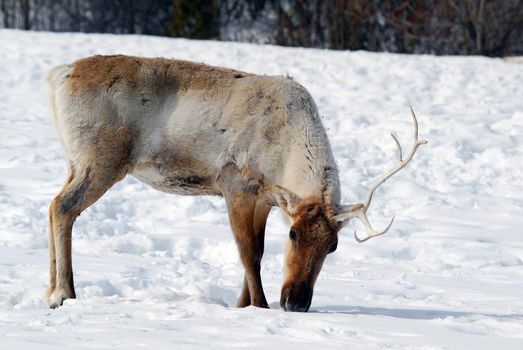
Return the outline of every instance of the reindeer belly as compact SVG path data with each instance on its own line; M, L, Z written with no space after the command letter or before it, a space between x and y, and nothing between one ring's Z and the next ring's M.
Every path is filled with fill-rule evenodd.
M132 175L141 181L160 191L170 193L184 195L219 195L220 193L213 185L212 176L205 175L192 169L183 168L147 163L149 164L140 164L136 166L132 173Z

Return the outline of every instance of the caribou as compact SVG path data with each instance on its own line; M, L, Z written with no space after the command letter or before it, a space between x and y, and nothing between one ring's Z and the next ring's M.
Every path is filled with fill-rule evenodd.
M127 175L131 175L158 190L181 195L219 195L225 199L231 229L239 250L240 259L244 269L243 287L237 303L238 307L252 306L267 308L268 304L263 290L260 268L263 253L266 221L272 206L278 206L290 220L291 225L285 249L284 276L280 305L286 311L309 311L315 283L326 256L337 249L338 233L353 217L361 221L367 233L364 239L354 233L357 242L362 242L388 232L393 220L381 232L373 229L366 215L375 191L379 186L411 161L418 147L427 141L418 139L418 126L415 114L410 108L414 124L414 145L405 159L398 139L392 135L398 150L398 163L372 186L364 202L346 205L340 204L340 185L337 167L315 103L308 90L290 77L260 75L181 60L133 57L120 55L82 58L71 64L56 67L48 74L49 96L52 116L68 161L68 176L62 189L51 202L49 216L50 283L46 295L50 308L60 307L67 298L75 298L71 252L73 224L80 213L97 201L108 189Z

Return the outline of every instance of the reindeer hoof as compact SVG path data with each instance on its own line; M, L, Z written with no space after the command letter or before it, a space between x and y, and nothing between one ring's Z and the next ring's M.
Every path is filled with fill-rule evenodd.
M236 305L237 308L244 308L252 305L253 306L261 308L270 308L267 302L265 301L256 301L252 303L251 302L250 300L239 299Z
M264 299L265 300L257 301L256 300L251 304L256 307L269 309L270 308L266 300Z
M69 292L64 289L65 288L61 288L59 289L55 289L52 293L48 294L47 300L50 308L53 309L63 305L63 301L67 299L72 299L76 298L74 292Z
M247 307L251 305L250 300L241 300L241 299L237 301L236 307L239 308L243 308Z

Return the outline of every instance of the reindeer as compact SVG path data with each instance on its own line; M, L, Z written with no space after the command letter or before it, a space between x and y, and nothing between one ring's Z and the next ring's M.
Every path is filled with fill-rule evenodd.
M364 203L341 205L339 177L332 151L315 103L307 90L291 78L278 76L263 76L186 61L116 55L88 57L53 69L48 76L50 103L54 120L68 160L68 177L62 189L49 206L49 227L50 280L47 297L51 309L60 306L66 298L75 298L71 250L73 223L80 213L98 200L108 189L127 175L131 175L161 191L185 195L220 195L225 199L230 224L245 272L243 286L237 306L268 307L262 286L260 266L264 249L265 224L272 206L278 206L290 218L291 224L285 252L285 274L280 303L282 308L289 311L307 311L311 303L314 285L326 256L336 250L339 230L354 217L362 221L368 236L361 239L354 233L356 240L361 242L388 232L393 219L383 231L374 231L366 216L374 192L380 185L410 162L418 147L427 141L418 139L418 127L415 113L410 109L415 127L413 148L404 160L399 140L392 135L398 148L398 164L372 186Z

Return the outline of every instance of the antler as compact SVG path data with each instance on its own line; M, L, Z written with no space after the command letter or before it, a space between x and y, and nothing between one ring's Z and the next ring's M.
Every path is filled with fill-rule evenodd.
M358 203L342 207L336 218L340 221L345 221L351 218L356 218L360 219L366 230L368 236L360 240L355 231L354 234L356 241L360 243L364 242L371 238L385 234L389 230L394 220L394 216L391 220L387 227L383 231L379 232L374 230L368 220L366 212L371 203L373 195L377 188L396 173L407 165L412 159L418 147L423 144L427 144L427 140L418 140L418 122L414 111L412 107L410 107L412 117L415 125L414 138L414 144L408 156L404 160L403 158L401 145L395 135L391 133L391 135L397 146L398 163L378 180L371 188L368 193L364 203Z

